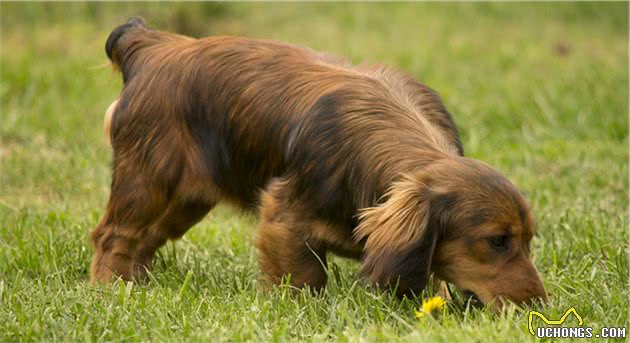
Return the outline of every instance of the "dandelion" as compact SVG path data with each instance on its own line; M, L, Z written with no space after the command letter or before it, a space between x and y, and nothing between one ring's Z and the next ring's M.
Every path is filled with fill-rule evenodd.
M446 302L441 296L436 296L425 300L423 300L422 307L420 310L415 310L415 314L418 319L420 319L428 315L429 316L443 308Z

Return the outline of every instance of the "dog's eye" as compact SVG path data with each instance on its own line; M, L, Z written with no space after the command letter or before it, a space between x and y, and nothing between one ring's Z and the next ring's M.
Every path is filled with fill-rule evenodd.
M491 247L495 250L499 252L504 252L508 250L509 248L509 236L507 235L497 235L499 236L494 236L489 238L489 243Z

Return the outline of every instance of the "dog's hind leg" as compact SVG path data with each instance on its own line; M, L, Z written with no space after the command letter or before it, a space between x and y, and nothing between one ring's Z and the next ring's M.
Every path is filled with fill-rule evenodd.
M178 177L164 178L169 172L153 173L154 176L133 170L127 170L120 164L114 171L111 194L107 210L103 218L92 233L92 241L95 247L95 252L91 266L91 281L106 281L119 276L128 281L143 275L150 266L154 252L169 239L179 238L193 225L202 219L216 203L217 193L210 182L190 177L189 170L183 167L184 171ZM174 185L169 189L166 185Z
M168 239L175 239L179 238L190 228L202 219L214 206L215 202L195 201L175 200L170 203L163 216L146 231L136 248L134 263L134 273L136 277L143 276L150 267L154 255L158 248L165 244Z
M326 259L327 244L312 235L314 228L318 223L305 217L300 205L283 197L283 190L280 182L275 182L262 195L261 220L257 234L256 245L258 249L258 258L261 269L271 283L278 284L282 282L283 277L290 277L290 284L300 288L307 285L317 290L323 288L327 282Z
M149 179L141 173L128 172L123 174L115 169L109 203L103 218L92 232L91 238L95 251L91 265L91 281L107 281L114 277L120 276L127 281L133 279L135 252L139 243L143 240L149 226L162 216L168 205L167 194L159 184Z

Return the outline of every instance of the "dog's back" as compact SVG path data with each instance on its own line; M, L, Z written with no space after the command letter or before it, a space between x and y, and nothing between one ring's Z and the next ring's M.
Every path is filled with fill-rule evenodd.
M402 164L411 160L407 154L419 147L461 155L461 147L454 124L438 98L431 90L403 74L384 67L351 67L342 60L307 49L276 42L235 37L212 37L198 40L149 30L143 27L131 27L112 44L108 53L123 74L125 85L116 114L111 126L114 144L138 147L137 141L156 136L171 137L171 145L162 147L158 157L185 164L180 156L197 156L224 196L247 208L256 206L259 192L271 178L293 173L301 175L300 185L296 185L296 196L307 195L314 212L333 211L327 214L347 224L358 209L373 204L391 181L397 178ZM160 169L158 160L153 169ZM157 155L148 151L144 155ZM197 167L196 161L188 161Z

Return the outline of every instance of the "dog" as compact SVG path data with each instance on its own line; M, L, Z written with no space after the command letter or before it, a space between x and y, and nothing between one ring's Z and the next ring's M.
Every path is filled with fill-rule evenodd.
M260 222L255 243L261 270L270 282L277 284L289 275L292 286L320 289L327 283L326 258L328 252L362 261L361 273L382 288L393 290L400 298L420 295L432 275L453 284L471 298L498 310L509 302L521 304L547 298L542 282L529 256L536 225L526 200L511 182L487 164L465 157L455 124L436 93L408 75L385 66L354 66L341 58L280 42L227 36L198 39L149 29L141 18L134 18L110 32L105 51L113 66L121 72L125 87L106 112L105 126L113 152L111 192L107 209L90 236L96 250L91 265L91 280L104 282L119 276L128 281L142 276L150 266L154 252L168 240L179 238L222 200L258 213Z

